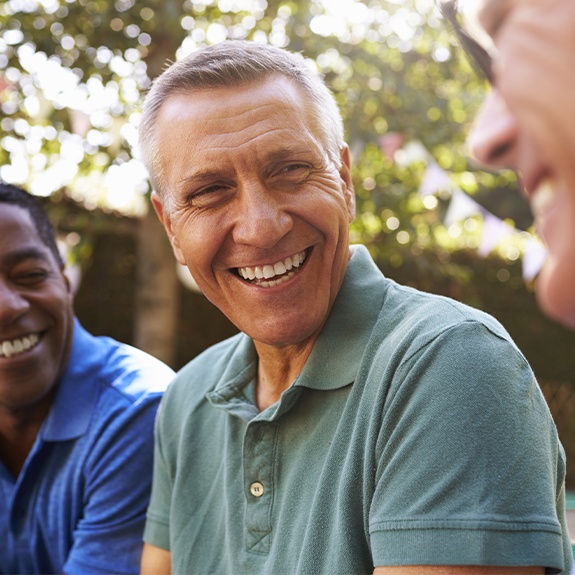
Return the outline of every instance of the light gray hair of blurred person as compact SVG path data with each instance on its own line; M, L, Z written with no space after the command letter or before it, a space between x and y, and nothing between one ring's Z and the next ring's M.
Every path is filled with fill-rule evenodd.
M345 144L343 122L335 99L320 75L309 67L302 55L271 46L242 40L230 40L203 48L174 63L155 80L145 99L139 131L139 143L141 155L150 177L152 185L162 200L165 208L170 209L170 196L164 186L162 168L159 162L158 144L154 129L161 106L173 95L226 87L237 87L266 79L275 74L281 74L291 79L302 88L309 98L313 116L317 122L328 158L339 169L341 165L341 152Z

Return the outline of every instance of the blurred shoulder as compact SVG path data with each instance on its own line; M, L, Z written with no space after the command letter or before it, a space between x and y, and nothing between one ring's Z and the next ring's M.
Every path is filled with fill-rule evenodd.
M130 345L107 338L99 338L106 347L106 352L98 378L102 382L132 401L136 401L144 397L152 397L161 396L175 376L174 370L158 359L147 353Z

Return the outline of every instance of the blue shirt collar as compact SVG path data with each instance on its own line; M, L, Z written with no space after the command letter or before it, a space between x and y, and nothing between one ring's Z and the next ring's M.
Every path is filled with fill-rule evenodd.
M72 344L70 357L67 367L59 383L55 398L50 411L41 429L40 435L43 441L63 441L77 438L85 433L89 424L97 397L97 378L102 366L106 350L105 343L91 335L80 325L79 321L75 317Z

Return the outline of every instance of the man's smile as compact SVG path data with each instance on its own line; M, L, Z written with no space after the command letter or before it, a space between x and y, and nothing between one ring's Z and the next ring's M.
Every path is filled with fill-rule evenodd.
M0 342L0 357L10 358L30 350L38 344L40 337L38 333L32 333L22 337L10 340L4 340Z
M238 275L245 280L261 287L273 287L291 278L299 272L301 266L307 258L306 251L302 251L286 258L273 264L266 264L261 266L237 268Z

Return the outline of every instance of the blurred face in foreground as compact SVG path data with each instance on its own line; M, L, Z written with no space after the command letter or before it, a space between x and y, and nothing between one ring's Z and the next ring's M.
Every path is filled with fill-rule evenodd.
M547 314L570 327L575 327L575 2L571 0L480 0L479 22L492 39L495 51L493 70L494 89L485 102L470 138L471 150L480 162L495 167L510 167L518 171L536 221L536 228L548 251L547 259L538 280L537 293L540 305Z
M311 113L309 103L297 84L280 75L275 75L260 83L175 94L165 102L159 112L156 134L167 198L153 197L154 205L168 233L178 261L189 268L200 289L238 328L252 337L256 343L276 347L295 345L304 348L314 341L326 320L344 276L349 257L348 230L355 208L347 147L342 152L342 165L337 166L330 162Z

